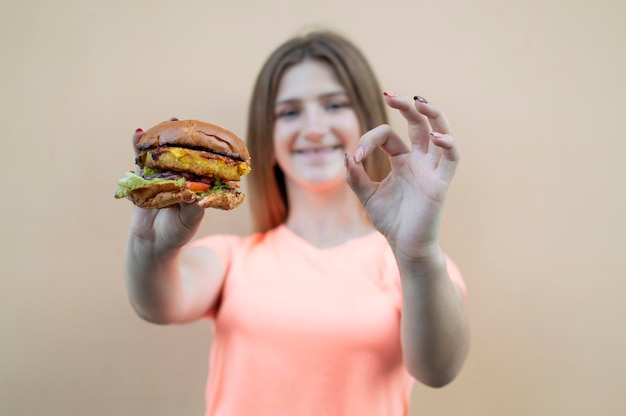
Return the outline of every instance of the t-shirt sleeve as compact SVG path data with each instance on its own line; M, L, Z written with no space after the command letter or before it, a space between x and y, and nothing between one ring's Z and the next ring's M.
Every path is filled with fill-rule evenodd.
M241 237L231 235L217 234L200 238L191 242L189 246L192 247L202 247L207 248L216 253L226 269L228 269L232 260L233 253Z

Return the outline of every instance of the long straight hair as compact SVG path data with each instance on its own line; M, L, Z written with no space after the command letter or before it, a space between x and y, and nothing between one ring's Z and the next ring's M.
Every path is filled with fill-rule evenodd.
M270 56L261 69L254 87L249 107L247 139L252 161L253 170L248 180L250 184L248 191L254 229L258 232L265 232L285 222L289 208L284 174L274 160L273 136L275 120L275 102L280 82L286 70L306 59L318 60L329 65L344 88L356 114L363 133L379 125L388 123L387 113L378 81L367 60L357 47L343 36L327 31L316 31L290 39L277 48ZM364 161L364 168L371 178L376 181L382 180L390 171L389 159L379 148Z

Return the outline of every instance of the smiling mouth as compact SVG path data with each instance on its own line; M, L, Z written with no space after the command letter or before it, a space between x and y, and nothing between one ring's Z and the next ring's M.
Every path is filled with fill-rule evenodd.
M328 153L336 150L340 150L344 147L341 145L336 145L332 146L327 146L318 148L314 148L298 149L294 150L293 153L298 154L315 154Z

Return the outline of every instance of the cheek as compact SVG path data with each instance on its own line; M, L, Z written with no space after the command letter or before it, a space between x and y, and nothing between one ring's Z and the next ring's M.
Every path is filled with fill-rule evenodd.
M273 132L273 142L275 147L283 145L288 144L292 137L294 132L294 127L287 123L276 122Z
M281 165L284 160L288 155L290 153L289 148L291 145L291 129L283 124L277 123L274 128L273 137L273 151L274 161Z
M341 125L340 129L342 134L345 138L346 146L349 150L355 150L358 144L358 142L362 134L361 128L358 120L355 115L349 118L345 119Z

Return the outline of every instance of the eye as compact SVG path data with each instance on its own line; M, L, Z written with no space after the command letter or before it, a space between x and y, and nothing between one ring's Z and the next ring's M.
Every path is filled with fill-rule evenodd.
M279 108L276 112L276 117L279 118L291 118L296 116L300 113L298 109L289 107L287 108Z
M349 103L346 101L334 101L332 102L331 102L326 105L326 109L330 111L336 111L349 107Z

